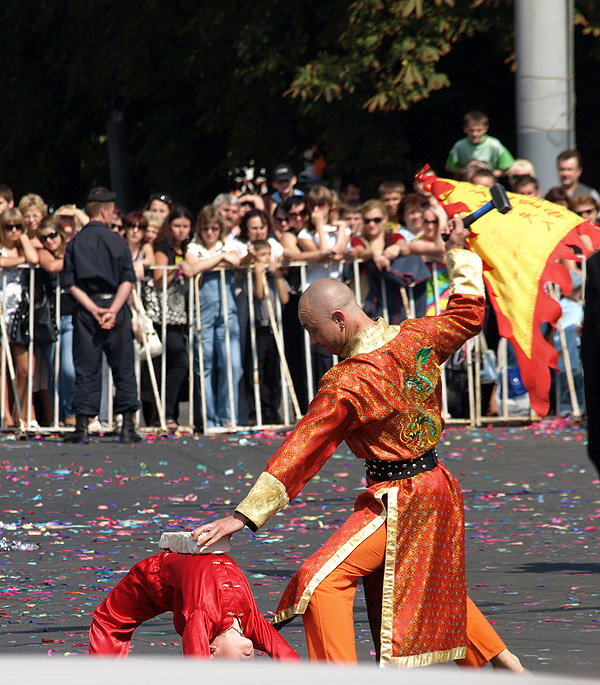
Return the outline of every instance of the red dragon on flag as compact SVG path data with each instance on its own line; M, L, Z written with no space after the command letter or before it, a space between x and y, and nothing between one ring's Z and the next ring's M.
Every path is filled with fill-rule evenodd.
M497 316L500 335L508 339L514 348L524 384L529 393L532 408L539 416L545 416L549 410L550 367L556 368L557 352L543 336L541 329L545 321L555 325L561 314L560 305L550 296L546 283L556 283L566 294L570 293L571 283L568 269L557 260L562 259L579 259L572 248L577 246L585 258L600 246L600 230L564 207L539 198L513 193L507 193L513 208L505 216L496 211L490 211L475 222L467 247L480 255L484 265L484 278L490 299ZM472 212L490 200L489 188L464 182L441 178L429 173L426 166L415 178L437 198L449 217Z

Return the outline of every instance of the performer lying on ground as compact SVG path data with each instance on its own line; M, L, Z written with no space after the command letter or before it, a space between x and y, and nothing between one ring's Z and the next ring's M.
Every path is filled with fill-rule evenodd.
M381 666L420 666L453 660L472 666L482 666L488 661L518 671L523 669L472 602L467 604L464 569L464 516L461 489L444 465L438 462L435 447L442 434L440 364L481 329L484 310L484 293L479 256L463 249L468 232L457 217L450 222L447 265L451 283L448 310L440 316L405 321L398 326L371 320L359 307L349 287L328 279L314 282L301 298L298 315L312 342L344 359L324 376L306 414L273 457L234 515L197 527L192 536L204 535L201 545L208 545L247 526L255 531L297 496L309 479L316 474L344 439L356 456L365 460L368 487L356 500L354 513L292 578L281 599L275 619L276 624L302 613L310 658L340 663L356 663L355 639L352 607L358 577L363 579L371 628Z
M110 593L95 611L89 634L90 654L126 658L132 634L137 627L150 618L172 610L175 630L181 635L183 655L206 659L219 658L245 660L254 658L254 649L262 650L276 660L299 661L299 657L259 611L246 578L235 562L228 555L204 554L182 554L165 551L138 562Z

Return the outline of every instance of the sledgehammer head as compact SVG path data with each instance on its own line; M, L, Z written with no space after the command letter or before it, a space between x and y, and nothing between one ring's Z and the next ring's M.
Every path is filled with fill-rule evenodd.
M490 190L493 207L495 209L502 214L506 214L512 207L511 203L507 196L505 188L501 184L497 183Z
M489 211L495 209L502 214L505 214L513 208L504 188L501 184L498 183L490 188L491 200L478 209L463 218L463 223L465 227L470 226L474 221L478 219ZM446 241L448 240L448 234L441 237Z
M490 188L491 200L477 210L462 219L465 227L470 226L474 221L478 219L489 211L495 209L502 214L506 214L512 207L505 190L501 184L498 183Z

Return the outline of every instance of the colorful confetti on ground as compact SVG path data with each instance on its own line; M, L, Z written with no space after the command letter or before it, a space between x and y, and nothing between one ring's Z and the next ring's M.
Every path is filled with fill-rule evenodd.
M51 439L25 442L3 439L0 445L0 653L43 654L53 657L86 655L90 614L124 573L138 560L156 552L160 532L185 530L229 512L246 493L281 440L282 434L262 433L221 436L181 436L177 439L149 438L141 445L121 445L105 437L85 446L70 446ZM524 427L447 428L439 452L464 490L466 516L467 580L470 594L507 643L531 671L596 677L600 666L600 597L599 576L600 482L585 453L585 432L564 418ZM255 535L246 530L234 537L232 553L248 577L260 607L271 616L289 576L346 519L365 480L362 465L342 444L327 465L306 487L300 497ZM134 634L133 654L180 654L180 639L165 615L145 624ZM361 588L354 609L359 660L373 663L373 651ZM285 627L282 634L304 657L307 653L300 619Z

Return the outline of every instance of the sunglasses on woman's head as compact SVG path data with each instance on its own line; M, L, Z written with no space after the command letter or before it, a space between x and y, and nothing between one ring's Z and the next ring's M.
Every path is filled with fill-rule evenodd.
M162 194L156 193L158 194L152 194L149 199L150 203L155 200L159 200L169 205L173 204L172 203L172 200L170 196L166 194Z

